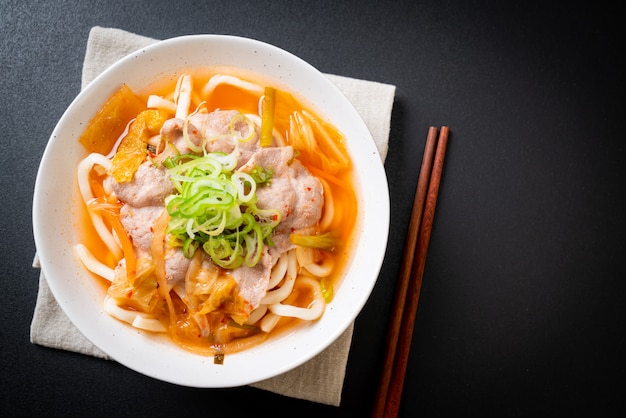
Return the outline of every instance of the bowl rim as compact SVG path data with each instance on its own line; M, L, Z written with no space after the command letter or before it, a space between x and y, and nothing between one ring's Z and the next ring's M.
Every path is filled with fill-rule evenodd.
M246 385L276 376L303 364L331 345L353 322L369 298L380 272L387 246L390 216L389 193L384 167L372 137L362 118L340 89L318 70L300 58L276 46L254 39L230 35L200 34L180 36L159 41L129 54L117 61L101 73L80 92L69 105L55 127L45 148L36 178L33 205L33 231L36 247L42 270L52 293L64 312L80 332L91 342L112 358L129 368L157 379L185 386L206 387L230 387ZM243 369L235 367L230 376L220 372L199 377L188 373L176 373L175 366L182 366L186 372L195 365L193 361L183 359L192 357L204 370L211 359L188 353L180 354L181 349L170 343L172 347L151 337L142 339L145 343L138 350L151 346L167 355L171 355L174 362L159 369L154 369L145 361L137 361L141 354L132 348L123 351L107 340L112 338L116 341L129 335L125 324L111 325L109 332L122 333L123 337L100 336L92 327L94 315L84 320L76 315L81 302L73 299L68 287L84 278L73 275L66 277L55 260L58 256L72 257L70 248L52 250L50 240L55 240L44 234L48 209L47 204L53 199L47 189L52 183L50 172L59 162L51 162L56 155L55 148L61 146L63 133L76 125L76 115L84 115L78 119L90 119L91 115L85 116L88 100L93 96L109 97L103 85L117 78L131 71L137 60L141 62L182 45L220 44L243 47L248 51L252 48L274 56L279 63L288 62L293 68L315 78L316 82L338 102L350 118L350 122L358 125L354 129L364 140L356 149L348 138L353 161L355 151L366 159L368 165L367 169L356 163L358 182L365 173L377 189L376 204L376 222L370 219L370 213L362 213L362 233L377 243L369 243L361 250L362 238L355 245L355 251L369 251L363 261L368 269L369 280L364 283L351 283L353 291L358 291L359 298L340 318L339 324L328 324L322 321L302 327L308 329L324 326L323 334L326 338L323 342L299 344L297 333L281 337L276 341L261 344L287 343L304 354L288 356L284 363L268 368L251 369L249 373L241 373ZM359 204L375 201L370 188L362 184ZM226 356L238 360L249 352L256 354L252 349ZM347 294L341 291L347 279L347 274L336 295ZM100 320L107 322L106 314L100 313ZM102 101L90 107L98 109ZM307 94L300 94L303 98L308 99ZM317 109L324 106L318 103Z

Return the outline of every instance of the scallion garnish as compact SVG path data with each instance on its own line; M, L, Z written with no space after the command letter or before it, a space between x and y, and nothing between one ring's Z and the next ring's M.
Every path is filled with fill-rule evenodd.
M280 212L274 209L262 210L256 207L256 186L268 182L271 177L271 170L259 170L264 174L260 182L252 175L242 172L234 172L237 161L234 155L222 153L209 153L203 156L186 154L169 157L163 162L178 193L166 197L165 203L170 219L167 232L182 246L185 256L191 257L200 246L209 255L215 264L228 269L235 269L243 264L251 267L257 264L260 259L264 245L272 245L270 235L280 221Z

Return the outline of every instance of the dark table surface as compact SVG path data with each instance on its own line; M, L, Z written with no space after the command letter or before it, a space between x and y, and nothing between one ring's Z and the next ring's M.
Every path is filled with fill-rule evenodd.
M0 415L200 416L367 416L375 395L387 323L428 126L449 125L451 133L416 321L400 416L531 416L546 412L561 416L606 416L611 410L623 410L626 339L624 331L626 232L625 223L624 66L617 63L625 49L621 13L596 2L549 2L409 1L159 1L32 1L0 0L0 131L2 287L0 339ZM95 25L120 28L155 38L201 33L233 34L269 42L295 54L325 72L397 85L386 165L392 206L389 246L379 279L367 304L357 319L340 407L324 406L247 387L221 390L191 389L153 380L112 362L30 344L29 329L37 293L38 271L30 266L35 253L31 217L34 180L46 141L64 110L79 91L82 65L89 28Z

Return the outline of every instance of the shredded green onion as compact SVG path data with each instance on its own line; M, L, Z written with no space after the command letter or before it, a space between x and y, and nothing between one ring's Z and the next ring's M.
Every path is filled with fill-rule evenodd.
M256 205L256 189L259 184L252 175L242 172L234 172L237 161L235 156L223 153L209 153L203 156L186 154L169 157L163 162L169 173L177 192L167 197L165 203L170 219L167 232L173 237L173 244L181 246L186 257L191 257L200 246L211 258L214 263L224 268L231 269L244 265L251 267L257 264L261 257L264 245L273 245L270 236L280 221L280 212L275 209L260 210Z

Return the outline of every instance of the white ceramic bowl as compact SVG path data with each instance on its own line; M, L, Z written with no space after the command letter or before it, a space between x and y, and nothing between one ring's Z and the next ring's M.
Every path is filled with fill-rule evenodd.
M53 132L45 150L36 180L33 208L33 223L35 243L43 271L56 300L73 323L90 341L118 362L136 371L155 378L177 384L196 387L230 387L248 384L275 376L302 364L322 351L341 335L356 317L368 298L379 274L388 239L389 217L388 189L385 172L371 135L360 116L339 89L315 68L284 50L258 41L238 37L215 35L198 35L175 38L159 42L129 55L105 71L77 96L62 117ZM75 168L86 152L78 142L78 137L92 116L123 81L134 90L138 90L165 76L196 66L223 66L240 68L270 79L307 100L320 115L327 118L345 134L361 188L358 197L361 213L357 226L361 229L353 260L346 275L321 319L297 329L286 335L242 352L227 355L223 365L214 365L212 357L205 357L184 351L166 338L139 331L112 318L102 310L104 291L85 270L71 248L77 241L77 221L74 215L78 203Z

